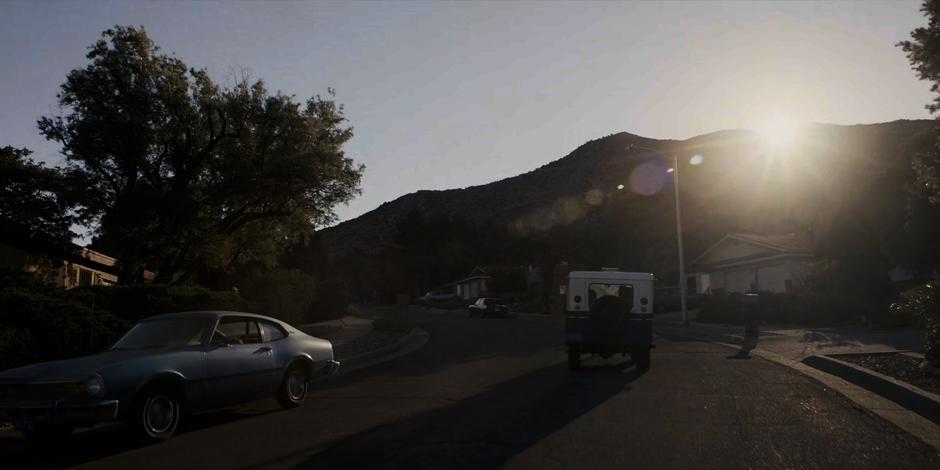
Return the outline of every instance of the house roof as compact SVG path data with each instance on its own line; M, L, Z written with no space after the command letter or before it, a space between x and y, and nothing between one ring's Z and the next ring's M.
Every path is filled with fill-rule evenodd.
M759 234L736 233L732 233L727 235L739 240L767 246L784 252L793 253L807 253L812 251L813 249L810 237L803 234L796 233L776 234L763 235Z
M754 260L766 258L768 256L794 255L807 256L812 255L814 250L812 239L808 234L796 233L769 234L729 233L708 248L691 262L691 266L702 267L701 261L727 241L733 240L759 246L768 249L768 254L752 255L723 261L722 263Z

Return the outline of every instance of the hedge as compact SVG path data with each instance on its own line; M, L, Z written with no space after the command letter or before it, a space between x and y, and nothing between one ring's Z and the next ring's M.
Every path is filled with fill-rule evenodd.
M198 310L221 310L251 312L268 315L295 324L323 321L343 317L347 314L348 290L344 281L335 278L316 283L310 276L298 271L277 270L270 272L256 272L245 278L242 287L226 291L214 291L198 286L177 286L153 284L83 287L67 290L45 284L28 275L8 272L0 273L0 370L32 362L72 357L97 352L108 348L139 320L156 314Z
M854 323L868 312L877 310L846 298L818 293L794 294L772 293L763 292L758 294L756 305L748 306L742 294L718 294L705 297L700 303L697 321L736 324L743 324L749 315L756 315L759 321L774 323L786 323L804 325L836 325Z
M940 367L940 283L932 281L924 286L914 288L902 293L900 301L891 305L890 311L893 316L914 319L924 326L926 335L925 358L932 367Z
M32 362L71 357L93 353L106 349L140 319L157 314L191 310L233 310L250 311L252 305L233 292L217 292L194 286L143 285L103 287L90 287L65 290L40 283L27 276L5 274L0 276L0 370Z

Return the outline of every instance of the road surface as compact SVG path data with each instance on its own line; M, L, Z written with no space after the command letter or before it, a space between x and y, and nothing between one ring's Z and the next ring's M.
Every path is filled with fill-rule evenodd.
M3 468L63 466L144 470L150 468L483 468L506 466L514 468L781 468L785 467L902 468L940 468L940 454L897 428L855 407L836 393L787 368L756 358L747 360L731 359L729 350L707 343L658 338L651 371L641 375L625 359L585 360L585 370L575 373L566 369L560 322L544 318L471 319L460 313L435 314L412 311L413 321L432 333L427 346L412 355L317 386L304 408L282 412L273 401L258 402L235 409L192 417L170 442L139 447L118 424L77 432L69 441L55 448L31 446L9 432L0 435L0 458Z

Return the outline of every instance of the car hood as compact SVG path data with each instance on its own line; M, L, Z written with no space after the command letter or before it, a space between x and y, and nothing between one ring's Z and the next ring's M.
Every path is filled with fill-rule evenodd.
M98 354L63 360L44 362L7 370L0 373L0 382L26 382L35 381L39 382L52 381L79 381L109 366L146 356L158 356L164 353L159 350L146 349L142 350L109 350Z

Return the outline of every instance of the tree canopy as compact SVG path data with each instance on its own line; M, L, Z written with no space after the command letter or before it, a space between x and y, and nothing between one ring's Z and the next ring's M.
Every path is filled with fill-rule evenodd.
M70 240L74 235L71 231L71 225L76 221L70 199L75 181L60 169L47 167L29 157L31 150L7 146L0 148L0 223L8 229L14 227L34 234L38 233L57 240Z
M930 151L918 153L912 161L914 177L908 188L909 197L907 229L915 238L908 248L913 265L922 272L929 272L938 267L940 253L937 238L940 233L940 166L940 139L939 137ZM940 0L925 0L921 8L928 21L927 26L917 28L911 32L911 39L898 44L905 52L914 70L920 79L932 82L931 89L936 95L931 103L925 106L935 116L940 109Z
M364 168L345 155L342 147L352 136L341 107L334 102L331 88L326 98L317 95L301 103L292 96L269 92L260 80L239 79L229 88L215 83L204 69L189 68L180 58L162 53L142 28L116 26L106 31L88 51L88 65L70 72L57 97L63 114L39 119L39 129L46 138L61 144L68 171L86 183L78 214L94 228L94 245L119 257L122 282L138 280L144 268L156 270L161 281L185 281L202 271L223 271L243 263L275 264L282 249L335 219L334 207L356 196Z

